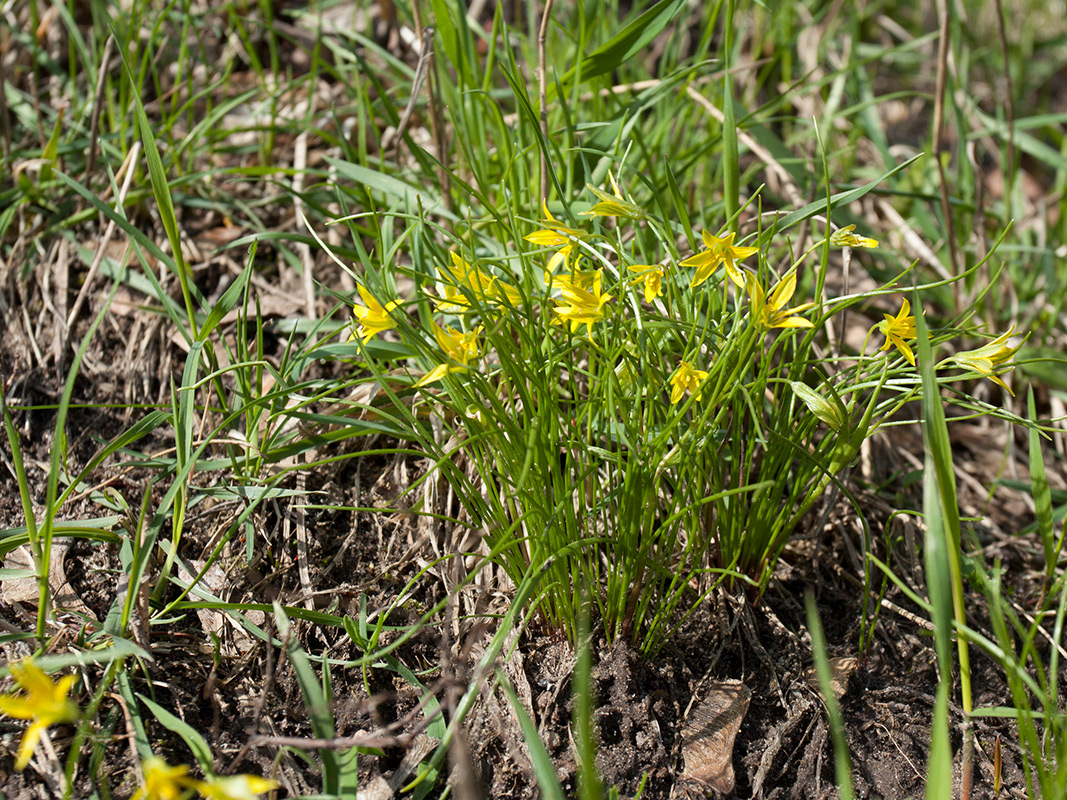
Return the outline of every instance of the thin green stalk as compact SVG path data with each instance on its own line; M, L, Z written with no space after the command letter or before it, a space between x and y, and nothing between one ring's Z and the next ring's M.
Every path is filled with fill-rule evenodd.
M738 144L737 123L733 98L732 77L730 69L733 60L735 0L727 0L727 11L724 21L723 44L723 115L722 134L723 150L722 161L724 176L724 214L730 221L730 230L736 234L739 229L736 216L739 200L739 173L740 169Z
M967 622L963 586L960 523L952 454L940 391L934 372L933 352L928 333L921 299L916 292L913 303L916 325L916 341L923 388L923 410L925 443L930 452L937 478L944 524L954 616L957 625L963 628ZM968 646L964 637L959 637L958 645L961 691L961 704L966 715L973 710Z
M833 677L827 654L827 647L813 593L809 589L805 594L805 604L808 629L811 636L813 657L821 696L829 719L831 736L834 750L834 760L836 781L841 800L853 800L855 795L849 751L843 718L838 700L833 688Z

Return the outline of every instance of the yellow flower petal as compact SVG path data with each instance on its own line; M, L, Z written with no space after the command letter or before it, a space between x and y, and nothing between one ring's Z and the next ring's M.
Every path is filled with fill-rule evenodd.
M28 764L33 754L42 732L47 726L40 722L33 722L26 731L21 742L19 747L15 764L16 771L22 771Z
M449 369L447 364L439 364L432 370L421 378L414 384L414 388L418 388L441 379L444 375L448 373Z
M708 376L708 372L695 369L686 361L681 362L669 381L672 387L671 396L671 405L679 402L686 391L693 393L695 401L699 401L702 397L700 389L701 384Z
M886 339L879 350L888 351L891 346L895 346L913 367L916 363L913 351L904 339L914 339L916 334L915 327L915 317L908 314L911 305L905 298L897 315L884 314L884 321L877 323L874 327L885 335Z
M731 233L721 239L704 229L702 239L707 249L681 262L681 267L697 267L697 271L690 283L691 288L697 287L707 280L720 264L724 264L728 276L739 288L745 285L744 273L735 262L746 258L758 252L758 248L734 246L733 242L735 234Z
M16 760L16 769L21 770L27 765L43 731L50 725L72 721L78 716L77 706L67 698L76 678L72 675L65 676L57 682L38 667L31 657L10 665L10 673L17 683L27 693L0 696L0 714L15 718L32 720L23 737Z

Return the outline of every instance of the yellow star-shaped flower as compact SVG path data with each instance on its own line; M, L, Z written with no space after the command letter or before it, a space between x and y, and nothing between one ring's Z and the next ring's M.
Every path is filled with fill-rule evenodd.
M558 248L556 253L551 257L546 267L546 283L551 283L551 275L560 264L569 262L571 256L575 251L575 240L586 240L587 234L583 231L567 227L554 218L548 208L544 199L542 203L543 223L545 227L522 238L532 243L541 246Z
M276 789L279 785L277 782L257 776L245 774L230 776L217 776L200 783L198 789L202 797L208 800L256 800L260 794Z
M908 314L910 307L909 303L905 298L897 315L884 314L884 321L878 323L873 327L885 334L886 340L879 350L887 351L894 345L914 367L916 363L915 357L911 348L905 340L914 339L916 334L915 317Z
M541 246L558 247L571 243L574 239L583 240L587 237L584 231L563 226L550 212L545 201L543 199L542 208L545 228L523 237L527 241Z
M18 751L15 767L20 772L27 766L42 732L48 727L54 724L73 721L78 715L78 707L67 698L75 679L73 675L64 676L57 683L35 664L32 657L10 664L10 673L18 685L25 690L25 694L11 694L0 696L0 714L18 719L33 720L24 735Z
M397 327L388 313L400 306L399 298L390 302L383 307L365 287L360 284L356 287L365 305L354 304L352 309L359 323L359 330L351 335L348 342L359 337L365 345L376 334Z
M655 298L662 295L665 272L663 267L658 265L632 265L627 268L633 272L637 273L637 277L631 280L631 284L644 283L644 295L646 303L652 303Z
M439 268L447 279L444 286L445 297L437 301L438 310L448 313L460 314L472 310L472 302L493 306L503 306L505 302L513 307L520 306L522 296L516 288L479 268L470 264L454 251L450 253L453 266Z
M755 275L748 273L746 279L746 284L753 316L765 328L813 328L812 322L797 315L813 308L816 303L809 302L787 309L783 307L791 300L796 288L796 271L791 271L783 278L778 283L767 298Z
M681 362L669 381L672 387L670 403L675 404L680 401L686 391L693 393L695 400L700 400L702 396L700 389L701 384L708 376L709 372L695 369L686 361Z
M420 387L438 380L448 373L462 371L469 368L470 362L478 357L479 353L477 338L482 329L481 325L473 331L466 333L457 332L451 327L444 329L434 323L434 335L447 360L439 364L416 383L414 387Z
M645 218L645 213L640 207L630 202L623 197L613 176L609 170L608 175L613 191L612 195L590 184L586 184L587 188L600 200L589 209L589 210L580 214L590 216L598 216L621 217L637 220Z
M170 766L164 759L153 755L145 759L142 764L144 783L132 796L130 800L178 800L190 793L188 789L198 789L202 783L188 776L189 769L186 765Z
M681 262L682 267L697 267L689 287L694 288L705 282L717 268L721 264L725 265L726 272L732 281L739 287L745 286L744 274L735 262L757 253L759 248L734 246L735 233L731 233L725 237L719 238L705 230L701 236L707 249Z
M587 325L589 338L592 338L591 330L594 323L602 319L605 314L604 306L612 299L612 294L601 294L602 270L593 272L589 287L580 286L577 280L560 280L561 296L560 304L555 307L558 320L570 321L572 332L581 324Z

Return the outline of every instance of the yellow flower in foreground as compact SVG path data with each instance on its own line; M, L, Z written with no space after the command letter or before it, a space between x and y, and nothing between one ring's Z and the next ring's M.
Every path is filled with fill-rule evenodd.
M748 257L758 252L758 248L733 246L735 234L731 233L722 239L705 230L701 236L707 249L681 262L681 267L697 267L696 272L690 283L691 288L697 287L706 281L720 264L724 264L729 277L739 288L745 284L744 273L734 262Z
M639 275L630 282L634 284L644 282L644 296L646 302L652 303L654 299L662 294L665 274L663 267L656 265L632 265L627 268Z
M905 298L897 315L884 314L885 320L878 323L873 327L880 331L886 336L886 340L879 350L888 351L891 345L896 347L914 367L916 362L914 354L910 347L905 340L915 338L916 333L914 316L909 316L910 304Z
M377 334L395 327L395 323L388 314L400 305L399 298L390 302L383 307L363 285L357 285L357 289L365 305L354 304L352 308L360 326L359 332L354 332L349 338L348 342L358 337L365 344Z
M613 191L612 195L590 184L586 184L587 188L600 200L585 212L581 212L582 215L620 217L637 220L642 219L646 216L643 210L638 206L624 199L613 176L609 171L608 175Z
M243 774L233 776L213 777L198 786L201 796L210 800L255 800L261 794L278 788L279 784L275 781L252 775Z
M439 364L416 383L415 388L437 381L449 372L457 372L469 368L469 363L479 356L477 338L482 329L481 326L468 333L457 332L452 328L443 329L435 323L434 328L434 334L439 346L444 353L448 361Z
M10 673L17 683L26 693L0 696L0 714L18 719L33 720L25 733L19 748L15 765L16 770L21 771L27 766L42 732L50 725L73 721L78 715L78 707L67 698L75 679L73 675L64 676L57 683L37 666L31 657L10 665Z
M753 315L764 328L810 328L815 327L812 322L797 315L813 308L817 304L810 302L787 309L783 307L791 300L796 288L796 272L792 271L779 281L767 299L755 275L749 273L745 279Z
M503 305L503 300L515 307L521 304L521 295L516 288L470 264L453 251L450 255L454 266L441 268L447 279L445 283L445 297L437 302L438 309L447 313L463 313L470 310L472 300L484 305Z
M604 307L612 298L612 294L601 294L602 270L597 270L592 275L591 285L587 288L580 286L577 281L561 281L561 289L562 293L561 304L554 308L559 320L566 320L570 322L572 332L581 324L587 325L589 338L592 339L592 325L604 317Z
M878 247L878 241L853 233L856 227L854 224L842 228L832 234L830 238L830 244L836 247L867 248L873 249Z
M186 795L188 789L200 789L204 784L188 776L189 767L182 765L173 767L167 764L165 760L156 756L150 756L141 764L145 783L132 795L131 800L177 800Z
M1009 331L997 337L985 345L976 349L957 353L948 360L963 368L978 372L1006 390L1014 397L1014 392L993 370L1009 361L1022 345L1011 347L1007 344L1014 331L1013 325ZM1008 365L1008 370L1014 367Z
M709 372L695 369L686 361L681 362L669 381L672 387L671 396L671 403L676 405L686 391L693 393L696 400L700 400L702 395L700 389L701 382L708 377Z

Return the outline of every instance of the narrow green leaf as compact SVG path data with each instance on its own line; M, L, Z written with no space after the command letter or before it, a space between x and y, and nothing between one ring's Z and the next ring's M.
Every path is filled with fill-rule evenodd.
M573 705L572 722L575 733L575 755L578 762L579 796L583 800L600 800L603 795L602 784L596 764L597 746L593 720L594 707L590 623L591 598L586 597L579 613L576 662L572 678L573 692Z
M286 644L286 653L300 687L314 736L323 739L332 739L335 735L334 718L321 684L314 672L307 654L300 645L283 607L276 601L273 606L279 637ZM323 792L338 796L341 786L341 754L331 748L324 748L319 751L323 766Z
M507 697L518 722L528 749L536 780L542 797L548 800L565 800L565 795L556 773L555 766L539 735L537 727L526 712L515 690L508 680L502 670L497 670L497 678Z
M1031 486L1031 491L1035 505L1035 516L1043 547L1045 562L1046 580L1050 581L1054 576L1059 554L1057 550L1050 488L1042 454L1040 433L1036 427L1032 425L1029 430L1029 459ZM1028 391L1027 405L1030 422L1036 422L1036 410L1032 385Z
M152 756L153 752L141 717L140 708L131 685L130 671L124 669L120 671L116 677L116 683L126 704L126 709L129 711L133 742L138 755L142 761Z
M927 765L926 791L925 796L928 800L942 800L953 797L952 753L949 737L949 710L948 705L949 683L943 680L939 684L936 694L931 732L930 756Z
M58 147L60 138L62 131L62 124L65 108L61 106L57 115L56 122L50 137L42 155L43 164L41 167L39 175L39 181L43 183L51 180L56 161L58 154Z
M697 242L693 231L687 207L678 185L677 180L669 160L665 159L664 163L669 194L683 231L687 238L690 250L694 252L698 250ZM667 209L664 209L665 216L668 216Z
M441 196L424 184L416 187L406 183L395 177L358 165L342 160L326 156L325 161L336 170L338 175L374 191L380 192L386 196L401 201L406 210L415 210L421 206L428 211L432 209L433 214L454 222L457 218L445 208Z
M833 690L833 677L827 654L826 643L813 594L808 590L805 596L807 623L811 638L814 663L820 690L829 721L835 756L835 776L841 800L851 800L855 797L850 758L843 719L837 697Z
M207 774L213 773L213 756L208 744L196 729L164 708L138 692L137 696L148 708L160 723L169 730L177 734L189 747L201 768Z
M944 543L943 553L947 563L953 616L960 629L966 625L963 585L959 509L951 447L941 394L934 370L934 357L921 299L917 290L913 295L912 309L915 316L917 357L922 379L922 400L925 459L927 467L926 481L936 480L936 493L934 483L924 483L924 512L927 516L927 545L931 544L934 537L929 531L936 525ZM961 704L965 713L969 713L972 707L969 655L966 637L958 636L958 650L961 690ZM934 593L944 590L945 582L935 574L927 579L938 585L928 587L934 602ZM942 680L948 680L946 666L942 663ZM944 630L944 636L951 636L951 626Z
M723 196L724 212L731 231L735 234L739 232L739 223L736 216L739 200L739 176L740 172L737 125L733 98L732 77L729 67L734 38L733 33L735 0L727 0L723 50L726 60L723 78L723 110L722 137L723 148L721 161L723 172L724 192Z
M137 83L125 58L124 49L120 47L117 51L123 64L131 90L138 127L149 171L150 181L160 217L170 245L175 270L179 279L188 318L188 325L194 337L197 333L197 326L190 288L189 271L183 257L179 232L168 180L151 126L143 105Z
M202 341L206 340L208 335L237 304L241 299L249 282L254 269L253 265L258 242L254 241L249 247L246 265L238 277L226 290L212 308L204 322L197 337Z
M638 54L675 19L687 4L686 0L661 0L629 23L620 31L597 48L563 76L559 82L565 86L580 75L582 83L611 72ZM551 102L556 99L556 92L553 86L548 98Z

